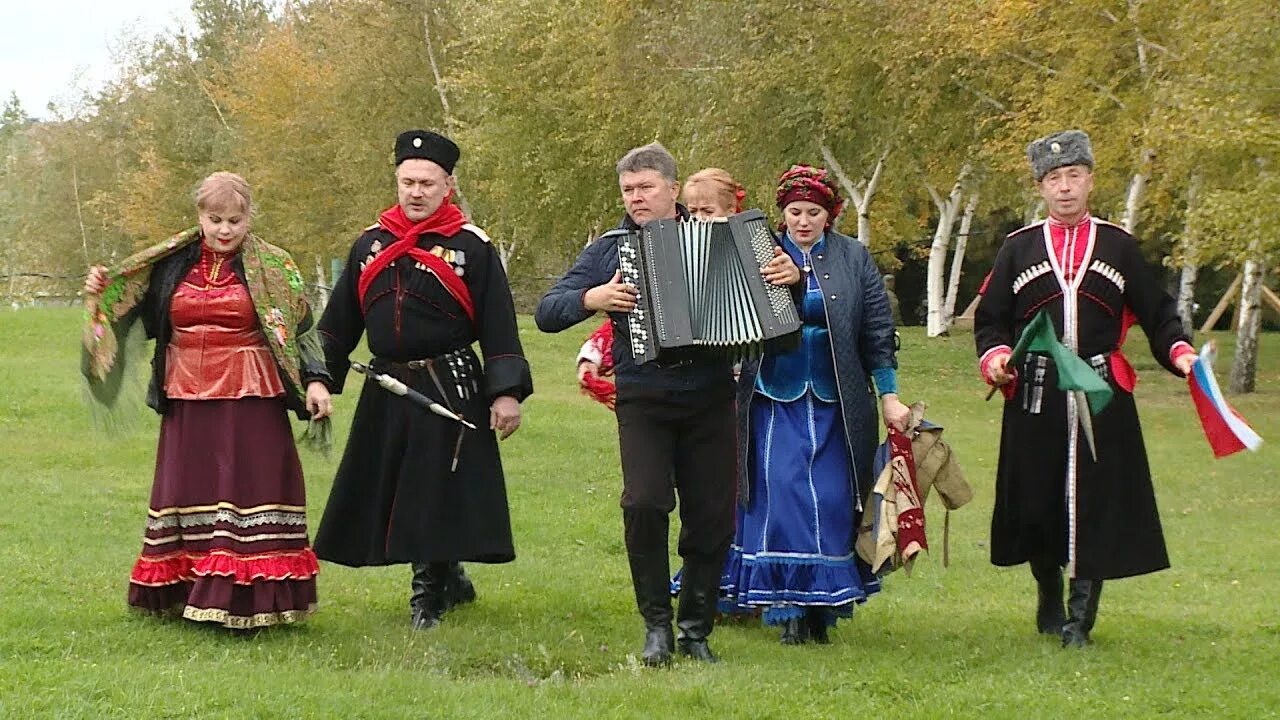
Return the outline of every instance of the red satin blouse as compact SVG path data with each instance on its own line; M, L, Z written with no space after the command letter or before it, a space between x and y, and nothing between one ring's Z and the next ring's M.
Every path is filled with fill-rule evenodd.
M247 290L231 269L231 256L203 248L201 259L175 291L170 312L173 334L166 351L165 393L169 398L191 400L234 399L245 397L275 397L285 394L284 386L260 328L257 315Z

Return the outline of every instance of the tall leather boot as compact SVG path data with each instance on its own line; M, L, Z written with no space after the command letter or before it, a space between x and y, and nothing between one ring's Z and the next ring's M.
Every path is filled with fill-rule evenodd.
M1033 559L1030 563L1032 573L1037 585L1038 603L1036 615L1036 624L1040 634L1061 635L1066 616L1063 600L1064 580L1061 566L1053 559Z
M624 534L637 606L646 628L645 640L641 655L642 663L651 666L663 666L670 663L674 649L674 636L672 630L672 606L670 594L670 575L668 553L669 516L666 511L649 508L623 508Z
M445 591L445 598L447 609L464 604L474 602L476 598L476 593L474 585L460 562L449 562L446 576Z
M1074 578L1069 583L1069 595L1067 603L1068 618L1062 629L1062 644L1064 648L1083 648L1091 642L1089 635L1095 624L1103 582L1099 580L1078 579Z
M1100 597L1103 585L1103 580L1094 580L1090 596L1086 610L1084 627L1086 635L1092 631L1096 622L1100 601Z
M830 644L829 630L832 611L822 606L810 606L805 608L804 622L807 627L809 639L818 644Z
M779 640L782 645L801 645L806 643L810 640L809 633L810 627L805 616L796 616L785 620L781 625L780 637Z
M412 613L416 613L419 608L423 606L427 592L426 588L427 582L428 567L427 563L413 563L411 566L412 573L411 582L411 596L409 602L410 609Z
M628 555L637 607L645 624L646 632L641 658L643 664L651 666L664 666L670 663L674 649L674 637L672 629L672 608L669 584L669 561L666 552L658 553L629 553Z
M412 565L414 573L411 585L413 592L410 603L412 612L412 627L416 630L430 629L436 626L447 609L445 586L449 571L449 562L431 562Z
M709 648L708 637L713 629L718 597L720 576L723 562L705 559L686 559L679 600L677 619L678 634L677 645L680 654L700 661L713 663L719 661Z

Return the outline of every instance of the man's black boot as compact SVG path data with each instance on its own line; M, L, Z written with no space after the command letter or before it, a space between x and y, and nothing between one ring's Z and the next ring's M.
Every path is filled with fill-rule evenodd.
M646 630L645 642L641 654L642 663L649 666L664 666L670 663L674 649L674 637L671 626L673 613L670 592L670 573L667 544L669 528L668 512L659 509L623 507L623 519L625 540L637 607L644 622Z
M413 595L410 602L412 613L412 627L416 630L423 630L432 628L439 624L441 618L447 609L445 594L445 581L449 571L448 563L437 563L413 564L414 575L411 584Z
M411 596L409 602L411 612L415 614L425 601L427 590L427 578L429 570L427 563L413 563L411 566L412 573L411 582Z
M1036 615L1037 631L1043 634L1061 635L1066 619L1066 613L1063 601L1064 582L1062 569L1055 560L1036 559L1030 562L1031 570L1037 585L1038 604Z
M716 610L722 561L686 558L682 580L677 619L678 634L677 645L680 654L700 661L712 663L719 661L708 645L708 637L712 631Z
M477 596L474 585L460 562L450 562L448 566L444 591L446 607L450 608L475 601Z
M671 663L674 646L674 637L673 632L669 624L664 626L660 625L650 626L646 623L646 631L644 643L641 654L642 663L651 667L664 667Z
M1069 584L1069 595L1067 603L1068 618L1062 629L1062 644L1064 648L1081 648L1090 644L1090 633L1095 623L1103 584L1101 580L1072 579Z
M629 553L629 560L637 606L646 627L645 641L641 654L642 663L649 666L665 666L671 662L674 645L674 637L672 629L672 608L669 590L669 563L667 555L663 553Z

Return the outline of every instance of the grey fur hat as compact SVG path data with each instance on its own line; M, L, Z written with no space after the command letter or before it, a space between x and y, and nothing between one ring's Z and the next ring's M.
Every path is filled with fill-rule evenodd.
M1050 172L1058 168L1074 165L1086 165L1092 170L1094 166L1094 159L1090 140L1087 134L1080 130L1072 129L1045 136L1030 143L1027 147L1026 153L1035 181L1039 182Z

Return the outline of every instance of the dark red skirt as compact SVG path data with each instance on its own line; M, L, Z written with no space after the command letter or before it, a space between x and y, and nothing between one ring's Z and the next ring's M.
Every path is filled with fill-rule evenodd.
M302 471L283 402L278 398L243 398L238 400L172 401L161 425L155 475L142 551L131 573L128 603L137 609L242 629L298 622L315 609L317 561L308 540Z

